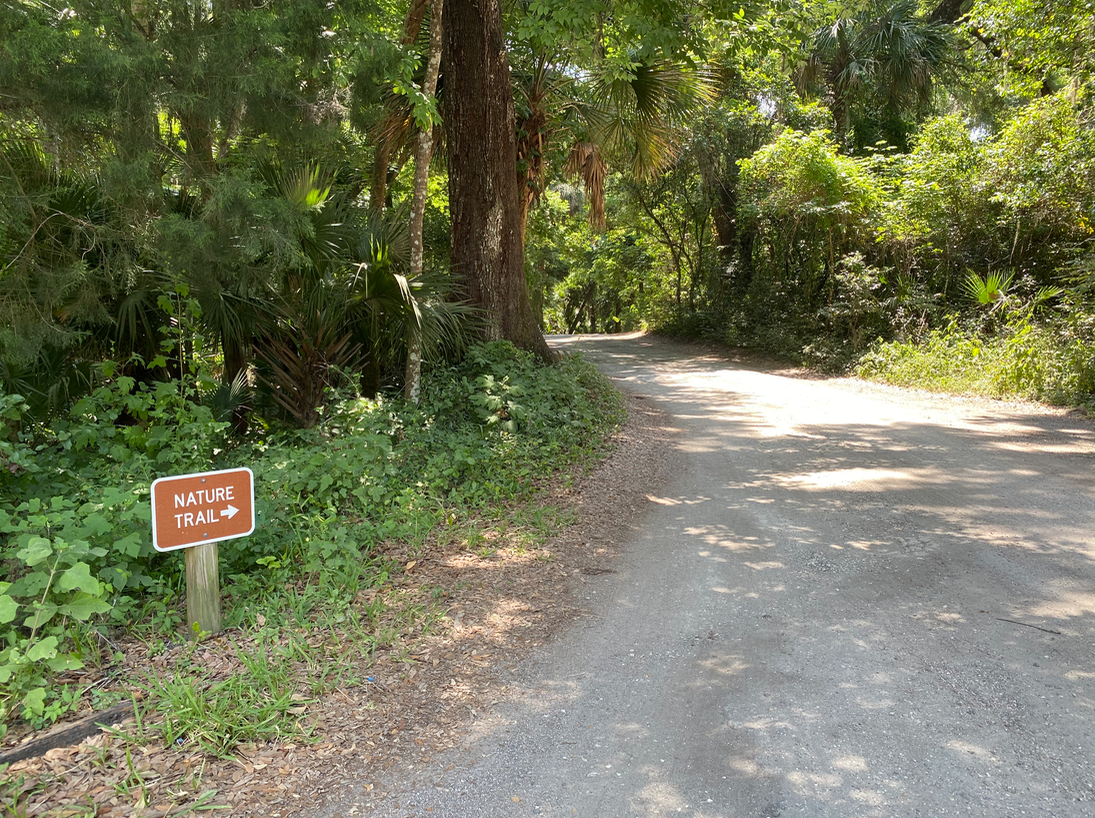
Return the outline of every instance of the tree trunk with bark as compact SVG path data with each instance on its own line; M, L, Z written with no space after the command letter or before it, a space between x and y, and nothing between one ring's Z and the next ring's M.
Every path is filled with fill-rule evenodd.
M516 165L514 101L498 0L445 0L444 58L446 90L444 115L447 139L453 271L465 284L468 300L484 309L488 339L506 339L550 362L553 358L531 308L525 279Z
M390 165L392 157L392 145L390 134L384 133L378 141L374 159L373 176L370 189L369 209L373 218L380 218L387 205L389 176L394 172ZM400 44L405 47L411 46L418 37L424 17L432 4L431 0L411 0L404 23L404 29ZM397 158L397 165L395 171L396 175L403 162Z
M414 159L415 165L409 230L410 234L410 251L409 278L413 279L422 274L424 267L424 254L423 237L424 215L427 202L429 165L433 154L433 126L420 130L417 136ZM430 26L430 42L426 73L422 91L428 99L435 95L439 74L442 46L444 0L432 0L432 12ZM422 346L422 329L418 313L413 313L409 323L408 344L405 384L405 397L414 404L418 404L421 380Z

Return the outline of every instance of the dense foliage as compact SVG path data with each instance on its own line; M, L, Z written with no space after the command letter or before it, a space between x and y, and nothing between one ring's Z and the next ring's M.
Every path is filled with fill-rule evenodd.
M1000 0L748 0L742 3L560 0L507 4L449 0L446 38L428 36L440 0L406 4L143 0L119 4L0 0L0 516L7 573L0 595L4 708L46 721L69 705L43 681L99 653L108 628L174 627L179 572L150 551L146 487L156 476L248 462L260 478L260 532L246 546L224 546L226 573L242 584L275 569L327 576L358 569L375 542L429 529L446 507L510 498L599 436L614 415L605 387L574 360L546 370L508 349L467 345L503 335L547 357L539 326L565 332L652 328L755 347L806 362L901 382L1065 402L1091 402L1095 383L1095 131L1092 124L1094 15L1087 4ZM421 359L427 370L419 410L392 397L405 382L411 395ZM486 128L469 112L487 93L504 118ZM466 148L490 138L489 160L476 167ZM492 58L488 71L472 76L472 56Z
M1090 51L1095 16L1086 6L976 2L805 3L795 15L773 3L757 16L751 33L728 42L710 33L703 55L715 67L712 96L694 106L689 120L671 122L672 155L653 176L609 175L607 230L589 238L573 223L552 243L534 218L530 240L541 268L556 278L544 310L552 326L564 331L649 327L749 346L830 368L843 368L868 355L859 372L908 381L911 373L954 367L970 356L951 355L943 349L994 350L1008 373L993 376L989 387L968 376L944 379L951 387L1069 402L1090 402L1095 358L1091 352L1095 164ZM554 187L573 208L583 206L577 191L561 183ZM929 361L901 363L935 348Z
M26 424L20 397L5 397L0 521L9 580L0 584L0 710L50 720L73 703L44 684L50 674L101 660L111 632L150 629L169 635L180 625L181 555L154 552L151 541L149 490L156 477L244 465L255 473L257 529L247 540L222 542L219 556L228 594L238 595L273 568L283 573L337 585L376 582L385 540L418 541L449 515L527 497L539 483L563 465L588 456L621 419L620 399L592 367L574 356L548 368L504 342L473 347L459 364L430 369L417 407L395 398L331 397L316 424L305 430L281 430L241 443L176 381L148 387L110 367L102 373L105 383L47 425Z

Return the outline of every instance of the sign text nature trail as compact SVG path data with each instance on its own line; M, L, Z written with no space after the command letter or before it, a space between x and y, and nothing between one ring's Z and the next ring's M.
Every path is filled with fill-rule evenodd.
M160 551L167 551L249 535L255 528L254 509L253 474L248 467L161 478L152 483L153 546Z

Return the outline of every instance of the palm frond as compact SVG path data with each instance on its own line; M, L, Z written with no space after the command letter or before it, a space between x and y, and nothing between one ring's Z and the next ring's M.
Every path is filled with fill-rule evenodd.
M346 321L349 309L343 288L336 285L322 283L312 287L302 298L283 298L277 305L256 344L256 354L263 365L258 372L259 379L267 388L271 397L302 428L314 425L327 388L337 386L342 378L341 372L360 370L364 357L362 345L354 340L352 329Z
M531 72L515 72L514 78L518 92L515 99L517 120L517 160L525 181L522 192L525 207L536 205L543 190L546 167L546 156L552 136L559 130L559 112L553 110L553 101L563 97L566 89L574 80L555 66L546 52L542 51L535 56Z
M600 145L606 153L628 154L633 174L638 178L646 177L668 166L677 155L678 130L685 117L699 105L714 98L717 83L712 72L697 70L672 60L662 59L638 63L628 75L610 74L595 80L593 84L594 103L585 107L591 141Z
M404 269L409 262L410 248L409 221L408 216L409 204L405 202L393 211L386 211L379 215L373 213L358 231L352 244L353 249L352 258L355 263L394 265Z
M1006 299L1008 290L1013 278L1013 274L1005 275L998 271L989 273L983 278L975 272L969 271L962 285L963 291L973 300L983 306L993 305Z
M230 422L241 413L249 411L251 407L251 373L246 369L241 369L229 383L222 383L202 394L202 403L210 408L215 419L220 422Z
M949 29L921 16L916 0L897 0L881 10L865 10L854 16L836 20L814 32L803 62L796 75L796 85L801 93L813 91L829 94L838 129L849 128L848 106L857 98L877 103L892 112L911 105L923 108L930 97L934 75L945 59L949 48Z
M483 312L477 307L457 299L457 286L451 275L443 271L428 271L407 282L414 303L418 330L421 334L423 352L426 359L456 355L463 351L471 338L477 335L483 324Z
M583 182L590 205L590 224L597 230L603 230L605 226L605 183L607 175L607 164L598 145L591 142L576 142L572 147L564 172L569 177L580 177Z

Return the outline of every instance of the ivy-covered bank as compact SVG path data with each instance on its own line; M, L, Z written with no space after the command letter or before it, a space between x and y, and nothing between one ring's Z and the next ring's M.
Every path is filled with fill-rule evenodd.
M5 726L20 718L40 727L89 704L96 691L56 681L82 667L114 663L125 636L167 642L184 635L183 555L156 553L151 542L150 485L157 477L248 465L255 474L257 528L251 537L219 544L226 628L273 610L308 620L316 606L337 615L359 591L384 584L390 571L389 546L420 548L433 528L525 498L567 464L595 457L623 416L622 401L605 379L578 356L547 367L505 342L473 347L461 363L427 371L418 407L390 397L365 399L348 394L327 402L320 421L310 429L260 430L240 439L178 380L144 385L104 367L104 384L49 423L29 422L19 395L0 396L4 427L0 450L0 520L6 576L0 586L0 712Z

